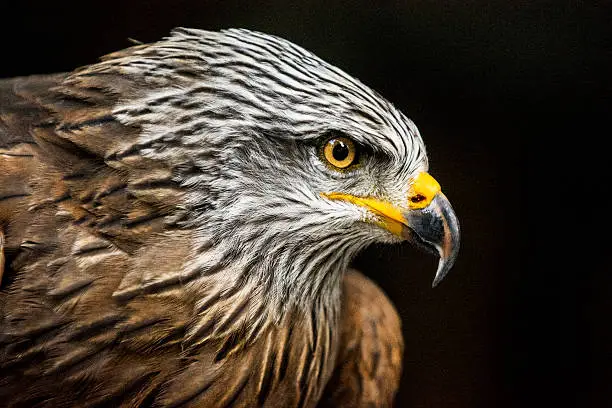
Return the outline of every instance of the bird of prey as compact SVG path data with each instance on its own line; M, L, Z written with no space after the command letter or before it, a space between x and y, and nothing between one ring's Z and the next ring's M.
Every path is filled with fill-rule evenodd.
M67 73L0 80L0 406L32 406L365 407L391 406L399 383L403 345L399 319L393 305L374 283L348 266L355 254L370 244L408 241L441 257L433 285L442 279L455 260L459 245L459 225L451 206L429 171L424 143L415 125L389 102L357 80L305 50L281 38L241 29L212 32L180 28L158 42L138 45L105 56L99 62Z

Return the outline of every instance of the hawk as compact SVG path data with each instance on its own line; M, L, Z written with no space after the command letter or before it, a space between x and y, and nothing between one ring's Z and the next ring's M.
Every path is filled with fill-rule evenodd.
M351 259L367 245L408 241L441 257L433 285L441 280L455 261L459 245L459 225L451 206L429 170L424 144L416 126L389 102L357 80L305 50L278 37L241 29L212 32L180 28L158 42L134 46L105 56L99 62L67 73L0 80L0 406L157 406L240 407L391 406L399 382L403 344L399 319L393 305L375 284L348 266Z

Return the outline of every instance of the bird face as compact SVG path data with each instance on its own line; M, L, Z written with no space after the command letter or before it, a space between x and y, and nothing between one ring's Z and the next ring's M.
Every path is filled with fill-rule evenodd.
M353 124L359 119L348 113L338 118L330 117L312 120L311 126L315 129L287 137L287 133L259 129L253 132L257 135L231 153L233 158L227 168L233 170L233 174L223 175L222 180L239 180L242 184L232 187L230 191L240 191L240 197L234 197L222 207L235 209L236 213L232 218L241 220L247 224L266 224L266 231L259 232L263 236L271 233L282 235L286 244L293 242L312 248L327 242L328 247L321 253L338 261L333 255L346 254L348 258L360 249L373 242L393 243L406 240L427 251L439 255L440 261L433 285L437 285L451 268L459 249L459 229L457 219L450 204L437 181L427 173L427 161L421 139L415 126L403 116L398 115L406 129L403 133L377 122L369 124L370 133ZM393 138L403 149L384 142L385 137Z
M274 269L287 271L291 283L320 277L321 271L342 269L359 250L374 242L398 242L406 240L441 257L434 285L442 279L454 262L459 246L458 221L438 182L427 172L428 164L423 141L415 125L381 96L344 72L289 42L269 35L242 30L228 30L217 34L180 28L167 40L133 55L123 69L151 65L158 81L171 77L172 88L162 87L124 105L116 113L123 123L142 126L147 156L176 163L178 181L185 187L190 220L219 250L215 258L230 259L255 272L250 274L268 279Z
M459 246L459 224L449 201L441 191L440 184L426 171L427 163L423 160L411 166L406 166L407 158L400 153L393 157L376 150L372 140L363 135L360 143L344 133L333 131L326 133L299 158L286 167L294 170L282 183L303 192L304 197L311 197L311 210L316 209L327 221L321 224L326 230L335 231L341 237L352 236L361 238L360 244L374 242L391 243L406 240L426 251L438 255L440 259L433 286L437 285L449 271L457 255ZM299 171L295 172L295 163L305 162ZM279 184L275 191L284 191L283 187ZM280 174L279 168L271 174ZM293 146L294 151L301 150Z

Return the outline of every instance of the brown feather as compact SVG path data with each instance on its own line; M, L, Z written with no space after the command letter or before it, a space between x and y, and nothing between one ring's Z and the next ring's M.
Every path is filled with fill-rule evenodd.
M5 263L4 246L4 233L2 229L0 229L0 288L2 284L2 279L4 272Z
M342 319L340 325L341 341L334 375L327 385L320 407L391 407L399 384L402 368L403 342L400 319L394 307L386 296L376 284L358 272L350 270L345 276L343 283Z

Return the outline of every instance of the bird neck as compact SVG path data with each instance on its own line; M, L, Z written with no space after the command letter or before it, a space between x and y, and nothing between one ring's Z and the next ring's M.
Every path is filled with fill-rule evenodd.
M223 234L220 229L217 234L200 238L195 260L191 263L189 275L194 276L190 286L196 301L195 309L198 323L193 326L189 334L196 342L205 341L212 337L229 337L228 330L239 328L247 339L255 339L271 324L278 324L289 316L297 320L309 319L315 321L325 318L328 324L339 315L342 277L353 254L352 248L360 249L334 237L321 238L299 231L286 231L272 226L263 229L235 230L230 234Z

